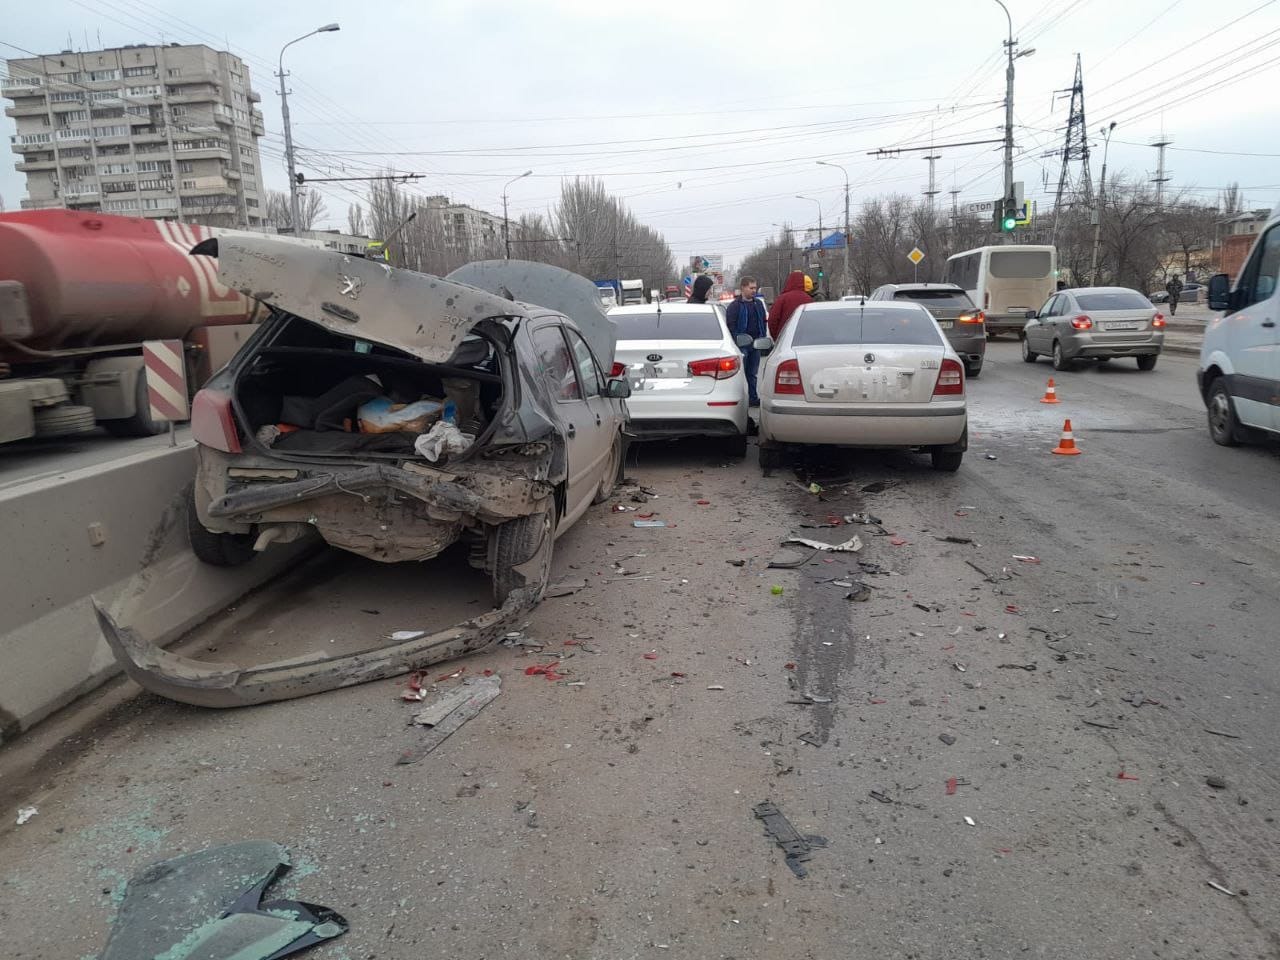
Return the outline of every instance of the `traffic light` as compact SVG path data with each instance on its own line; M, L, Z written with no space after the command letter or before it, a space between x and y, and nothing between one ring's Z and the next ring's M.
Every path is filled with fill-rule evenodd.
M1015 229L1020 215L1015 199L1008 198L1004 201L1003 208L1003 215L1000 222L1000 228L1002 232L1012 233Z
M817 271L817 281L820 285L824 278L824 268L820 265Z

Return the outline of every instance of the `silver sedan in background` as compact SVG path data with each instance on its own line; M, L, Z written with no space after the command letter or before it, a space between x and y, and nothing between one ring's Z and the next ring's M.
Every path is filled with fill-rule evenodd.
M1163 346L1166 320L1147 297L1135 290L1121 287L1087 287L1062 290L1052 294L1038 312L1030 314L1022 333L1022 354L1025 362L1034 363L1040 355L1051 356L1055 370L1070 370L1076 360L1085 359L1102 361L1123 357L1135 357L1139 370L1152 371Z

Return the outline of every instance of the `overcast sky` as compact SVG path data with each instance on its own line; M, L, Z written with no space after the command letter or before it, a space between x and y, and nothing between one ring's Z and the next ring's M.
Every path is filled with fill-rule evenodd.
M564 176L596 175L667 239L679 260L697 252L737 259L786 221L799 228L814 226L819 199L827 226L842 215L843 179L838 171L817 165L818 158L845 165L854 200L893 191L919 196L929 176L921 153L881 160L866 155L876 148L991 139L1002 136L1006 19L995 0L814 1L794 7L751 0L704 0L700 3L543 0L536 2L282 2L227 0L208 6L162 0L51 0L7 5L1 41L41 53L86 48L144 42L208 42L247 59L269 131L261 143L268 187L285 187L280 114L273 64L284 42L332 20L342 31L310 37L287 52L295 135L308 175L357 175L387 167L424 174L415 188L500 212L503 182L529 168L534 174L510 188L511 214L548 208ZM1155 175L1156 151L1147 144L1163 131L1170 139L1170 186L1212 201L1223 184L1239 181L1251 206L1272 206L1280 196L1280 134L1274 94L1280 74L1280 1L1267 0L1008 0L1020 48L1036 52L1017 61L1015 176L1042 202L1056 190L1059 162L1041 154L1059 147L1069 104L1053 92L1071 85L1076 52L1083 56L1087 122L1091 133L1116 120L1108 167L1144 179ZM1001 193L999 144L937 149L938 202L987 200ZM339 226L365 184L326 185L329 226ZM0 194L12 210L26 193L12 153L0 172ZM1092 159L1095 181L1102 165L1100 144ZM0 44L3 57L22 55Z

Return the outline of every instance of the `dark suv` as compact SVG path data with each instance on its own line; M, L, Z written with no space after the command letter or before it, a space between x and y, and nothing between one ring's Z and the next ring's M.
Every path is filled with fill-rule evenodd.
M954 349L964 362L967 378L976 378L980 375L984 359L987 339L984 313L977 308L964 290L955 284L943 283L884 284L871 293L869 300L892 300L913 302L925 307L935 318Z

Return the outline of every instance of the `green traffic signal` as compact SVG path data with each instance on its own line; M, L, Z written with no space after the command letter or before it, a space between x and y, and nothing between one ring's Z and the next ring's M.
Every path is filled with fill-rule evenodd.
M1017 220L1016 216L1012 215L1006 215L1001 222L1001 229L1005 232L1012 232L1016 229Z

